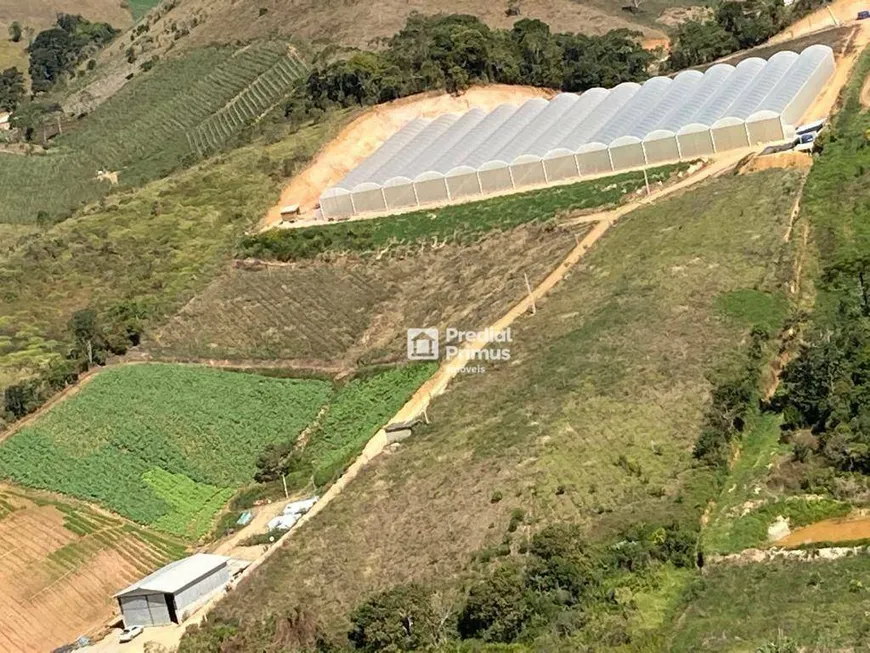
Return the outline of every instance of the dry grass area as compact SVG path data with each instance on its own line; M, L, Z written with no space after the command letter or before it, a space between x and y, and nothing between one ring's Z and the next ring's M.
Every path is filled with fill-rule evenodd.
M256 270L234 269L190 302L144 349L156 357L187 359L269 360L278 359L353 367L357 365L405 357L405 330L410 327L453 326L466 329L480 328L499 317L526 292L524 273L534 287L575 244L574 231L538 226L530 226L490 235L474 245L449 244L429 247L411 256L391 255L377 261L374 257L305 262Z
M0 650L19 653L41 653L74 640L81 635L98 631L115 611L114 593L162 565L184 553L184 549L169 540L149 534L119 519L101 514L74 502L59 500L48 495L0 486L0 646Z
M666 44L666 35L654 21L662 7L671 4L670 0L656 0L653 8L643 13L644 20L635 20L635 15L620 11L619 5L601 0L595 2L567 0L523 0L521 17L506 16L507 3L482 0L445 0L436 4L422 0L384 0L374 3L357 0L315 0L239 2L232 0L187 0L167 12L160 6L148 13L149 31L132 41L140 60L133 64L128 64L126 52L132 43L127 33L103 52L98 59L100 73L87 86L78 88L76 98L68 104L71 108L94 107L118 90L130 73L139 74L140 62L155 55L162 56L211 44L233 44L278 36L289 37L319 46L332 44L364 48L376 47L379 39L391 36L401 29L412 12L469 14L478 16L493 27L508 28L519 18L537 18L549 24L554 31L602 34L612 29L626 28L642 32L650 47Z
M28 66L28 57L25 49L28 44L25 37L18 44L8 41L8 28L15 20L23 27L31 28L34 35L54 24L58 13L80 14L89 20L107 22L118 29L126 29L132 25L132 17L129 9L123 8L120 0L0 0L0 70L13 66L26 73Z
M506 3L487 0L444 0L434 5L426 0L384 0L374 3L357 0L299 0L291 4L280 0L263 0L257 3L239 3L226 0L195 0L186 4L182 11L192 14L202 13L204 19L183 46L188 47L211 43L262 38L274 31L310 41L325 41L360 47L369 47L379 38L391 36L403 27L411 12L472 14L479 17L493 27L507 28L520 18L538 18L559 31L599 34L618 28L639 29L648 37L662 37L661 31L650 27L643 27L632 21L630 13L621 15L617 6L612 12L585 3L568 0L524 0L521 17L507 17ZM226 30L227 25L234 25L234 30ZM267 11L260 17L261 8Z
M79 14L91 21L100 21L107 22L117 28L127 28L133 23L129 9L122 8L122 2L116 0L0 0L0 26L3 30L0 37L7 38L6 30L13 21L17 21L23 26L33 27L37 32L54 24L57 13Z
M419 427L413 439L371 463L350 486L217 608L217 616L242 617L248 623L273 611L284 614L300 603L318 611L339 633L346 629L346 613L369 592L415 578L451 592L467 570L473 552L500 544L514 510L522 509L525 516L512 538L517 543L547 523L563 520L584 523L592 538L606 537L627 524L669 518L699 519L707 496L691 463L691 449L699 429L710 386L706 375L724 365L743 344L752 323L720 311L721 296L745 288L780 293L788 269L789 249L782 239L800 179L799 172L775 170L752 175L724 177L654 206L636 210L607 233L586 258L538 308L537 315L515 325L509 363L489 363L485 374L464 374L428 409L432 425Z
M657 22L669 28L674 28L688 21L705 21L713 17L714 11L713 7L703 6L689 6L683 7L679 6L666 9L658 18Z

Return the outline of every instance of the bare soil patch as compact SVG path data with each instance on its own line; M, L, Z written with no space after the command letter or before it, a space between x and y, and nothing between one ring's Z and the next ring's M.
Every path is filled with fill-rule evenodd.
M448 112L463 112L476 108L489 111L504 103L519 103L537 97L548 98L554 96L554 91L532 87L499 85L473 87L461 95L453 95L435 92L417 95L376 106L367 110L350 124L316 156L312 163L302 172L294 177L282 192L280 202L270 210L264 220L264 226L270 226L280 221L280 208L290 204L298 204L304 214L313 210L324 190L340 181L346 174L377 149L400 128L416 118L434 118Z
M808 169L812 166L813 160L811 155L805 152L789 151L760 156L753 157L740 169L740 173L744 174L772 169Z
M843 542L860 540L870 538L870 516L862 515L854 517L827 519L795 530L783 538L776 541L775 545L779 547L794 547L802 545L823 542Z
M125 530L122 520L104 516L76 504L50 499L46 495L0 486L0 650L21 653L41 653L74 640L81 635L97 633L115 609L114 593L168 561L164 554L138 537L135 532ZM95 529L87 534L77 534L65 526L71 513L87 520ZM10 513L3 510L6 506L14 508Z

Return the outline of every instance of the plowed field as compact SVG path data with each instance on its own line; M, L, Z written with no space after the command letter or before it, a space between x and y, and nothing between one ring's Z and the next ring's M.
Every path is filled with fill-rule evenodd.
M144 575L184 554L184 549L174 541L147 533L119 519L101 514L80 504L53 499L48 496L0 486L0 650L4 653L41 653L99 629L112 614L115 604L112 595Z

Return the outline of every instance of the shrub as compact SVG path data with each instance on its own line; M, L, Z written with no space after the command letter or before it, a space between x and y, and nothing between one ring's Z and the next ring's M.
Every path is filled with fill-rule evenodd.
M422 650L435 645L437 637L437 625L431 602L430 593L421 585L413 583L396 587L373 596L357 608L351 616L352 628L347 637L356 649L372 653L386 651L394 652Z
M460 613L458 624L458 632L464 638L479 638L489 642L510 642L516 640L534 617L533 598L527 590L523 570L517 565L508 565L495 570L490 576L473 586Z

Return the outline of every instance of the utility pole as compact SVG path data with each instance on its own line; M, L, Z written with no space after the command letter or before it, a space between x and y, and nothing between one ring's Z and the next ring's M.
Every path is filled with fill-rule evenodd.
M524 273L524 277L525 283L529 297L531 303L532 315L536 315L536 304L535 300L530 284L529 279L526 273Z

